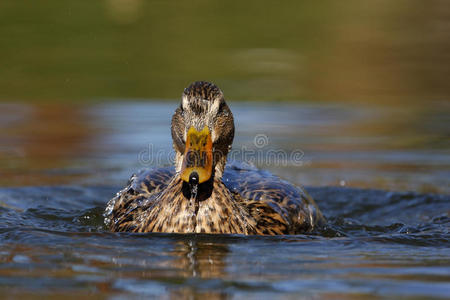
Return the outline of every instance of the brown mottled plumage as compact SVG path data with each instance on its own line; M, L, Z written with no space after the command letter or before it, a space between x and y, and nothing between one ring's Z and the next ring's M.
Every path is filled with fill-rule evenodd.
M147 170L132 176L127 186L109 202L105 212L105 220L111 231L148 232L204 233L276 235L281 234L295 234L309 232L325 221L313 199L300 188L292 185L266 172L241 164L235 164L225 168L226 158L234 137L234 123L232 114L225 102L223 94L217 86L206 82L195 82L185 89L180 107L176 110L172 120L172 137L176 154L175 168L163 168ZM212 139L212 175L208 180L200 183L182 180L180 174L183 170L183 160L187 159L185 154L188 148L186 135L189 127L199 131L206 126L210 130Z

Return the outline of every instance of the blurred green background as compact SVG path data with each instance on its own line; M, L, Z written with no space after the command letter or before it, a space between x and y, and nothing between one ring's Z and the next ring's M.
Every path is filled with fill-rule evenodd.
M434 100L448 100L450 93L450 4L444 0L422 1L416 0L340 1L179 1L109 0L97 1L59 0L24 1L20 0L1 0L0 5L0 101L87 101L103 99L156 98L179 98L184 87L194 80L207 80L215 82L224 90L228 99L239 100L308 100L422 104Z

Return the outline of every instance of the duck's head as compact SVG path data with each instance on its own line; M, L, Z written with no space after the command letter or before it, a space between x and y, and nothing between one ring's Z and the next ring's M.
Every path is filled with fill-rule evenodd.
M233 116L225 101L222 91L215 85L208 82L199 81L193 83L184 90L180 106L176 110L172 118L172 123L171 130L174 148L176 153L176 170L180 175L182 180L191 184L198 184L206 182L210 180L214 177L221 178L226 162L226 158L232 144L234 136L234 123Z

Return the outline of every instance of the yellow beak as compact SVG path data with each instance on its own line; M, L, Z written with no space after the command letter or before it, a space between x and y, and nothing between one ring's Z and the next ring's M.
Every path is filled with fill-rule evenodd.
M191 183L203 183L211 178L212 170L212 140L209 128L206 125L201 131L197 131L192 125L187 133L186 146L181 171L181 177L183 181Z

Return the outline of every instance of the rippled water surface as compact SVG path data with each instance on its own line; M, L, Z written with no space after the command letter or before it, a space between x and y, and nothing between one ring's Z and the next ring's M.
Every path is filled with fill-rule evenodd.
M305 1L234 1L56 0L34 1L0 0L0 298L172 298L315 299L448 299L450 294L450 9L449 0ZM231 160L250 162L308 190L328 220L328 226L311 235L264 237L109 233L104 227L102 213L107 201L124 185L131 174L142 168L171 165L173 161L170 133L170 118L179 101L163 101L178 98L185 87L194 80L211 80L222 89L235 117L236 131Z
M233 298L314 297L327 299L388 297L414 299L447 298L450 290L450 197L449 108L446 103L435 103L427 108L333 104L255 103L229 103L236 119L237 132L232 155L235 160L245 159L294 183L305 185L328 219L328 225L313 235L266 237L110 233L103 226L102 212L106 203L125 183L130 174L144 167L170 164L172 158L169 124L176 102L124 102L95 105L57 105L0 104L0 121L3 129L0 133L0 214L0 289L5 296L93 297L98 298L141 296ZM282 154L275 159L266 159L274 150Z

